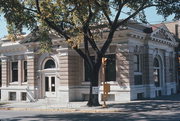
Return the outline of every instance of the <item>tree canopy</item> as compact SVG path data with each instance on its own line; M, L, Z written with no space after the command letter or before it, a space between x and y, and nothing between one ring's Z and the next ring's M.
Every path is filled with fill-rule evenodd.
M116 29L122 25L126 24L127 21L137 16L142 22L146 22L146 16L144 10L150 7L156 7L157 14L164 16L165 19L170 15L174 15L174 19L177 20L180 18L180 0L0 0L0 12L3 13L10 27L9 31L12 35L14 29L19 30L23 27L27 27L28 29L32 30L38 27L42 27L45 31L41 33L46 32L51 29L52 29L62 36L69 45L87 62L92 71L92 77L91 86L98 86L98 75L95 74L100 72L99 71L101 64L101 60L112 41L113 36ZM96 39L96 34L100 31L104 31L100 28L104 27L108 28L109 33L101 48L97 46ZM94 63L90 57L89 46L94 50L96 54L96 59ZM89 101L89 105L97 105L97 94L96 98L90 97ZM121 16L123 12L123 8L129 8L128 16L122 19ZM83 50L79 48L80 43L83 43L84 48ZM92 93L92 87L89 92Z
M31 30L36 28L37 26L41 26L45 27L49 29L50 28L54 30L64 37L71 46L76 49L79 43L83 41L81 37L85 34L91 34L90 40L88 41L91 45L96 51L99 50L95 46L92 29L99 29L91 27L97 25L106 23L108 28L110 28L110 31L115 29L124 24L130 19L135 17L139 17L142 22L146 22L146 16L143 10L150 7L156 7L157 14L161 15L165 18L173 14L176 20L180 18L180 4L179 0L0 0L0 10L4 15L6 19L9 26L8 28L10 34L13 34L12 28L19 31L23 28L21 27L26 27ZM124 7L131 9L128 13L130 15L122 21L118 21L121 17L122 11ZM108 46L102 46L103 54L104 54ZM109 45L108 43L104 45Z

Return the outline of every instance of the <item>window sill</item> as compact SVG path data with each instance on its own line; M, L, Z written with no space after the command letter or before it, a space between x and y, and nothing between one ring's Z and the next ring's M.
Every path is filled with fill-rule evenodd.
M142 72L134 72L134 75L142 75Z
M17 85L19 83L17 82L11 82L8 84L13 85Z
M27 85L25 84L29 84L26 82L22 82L22 84Z
M116 81L107 81L106 83L113 85L115 85L119 83ZM85 85L90 85L90 82L86 82L84 81L80 84ZM103 82L100 82L101 86L103 85Z
M90 85L90 82L83 81L81 84L84 85Z
M116 81L107 81L106 83L113 85L115 85L119 83ZM101 85L103 85L103 82L101 82Z

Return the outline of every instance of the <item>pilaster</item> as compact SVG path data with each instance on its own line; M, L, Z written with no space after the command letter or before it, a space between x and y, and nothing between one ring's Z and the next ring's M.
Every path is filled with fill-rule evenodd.
M143 77L144 83L146 86L146 98L151 97L151 93L153 89L153 88L150 86L154 84L153 77L153 50L151 47L150 49L148 45L146 45L144 49L145 50L143 54L143 62L144 60L142 71L143 69Z
M18 85L21 86L22 82L22 76L23 72L22 65L22 59L19 59L18 62Z
M7 87L8 85L8 58L5 56L1 56L1 60L2 64L1 63L2 68L1 66L2 70L1 71L2 77L2 87Z
M27 54L27 82L29 86L34 86L35 84L35 64L33 63L35 63L34 59L35 61L34 54L33 52L29 52L25 54Z
M169 71L170 67L169 69L170 65L170 56L169 58L170 54L170 53L166 51L165 54L165 67L164 65L165 71L165 79L166 83L169 83L171 79L171 75Z
M57 51L59 52L58 57L59 55L59 60L61 60L59 66L60 64L60 70L59 74L60 78L61 82L60 80L60 85L66 86L65 85L67 86L68 84L68 78L69 80L68 75L68 48L59 48Z

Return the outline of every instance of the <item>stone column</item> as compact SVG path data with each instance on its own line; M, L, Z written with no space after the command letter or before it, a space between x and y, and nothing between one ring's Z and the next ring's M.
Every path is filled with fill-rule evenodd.
M153 50L149 48L147 52L142 55L144 55L143 58L144 61L143 66L143 72L145 83L146 85L153 84L154 84L153 77Z
M176 82L177 78L176 66L175 62L176 64L176 57L175 52L172 52L173 56L171 57L173 57L172 61L173 59L172 68L172 82L171 80L172 85L171 90L171 94L173 94L177 92L177 80Z
M2 78L2 87L7 87L8 85L8 78L9 80L8 75L8 64L7 57L5 56L1 56L2 66L1 64L2 68L1 66L2 70L1 69Z
M170 82L170 78L169 67L170 64L169 59L169 52L165 52L165 56L164 65L165 63L164 67L164 71L165 83L169 83Z
M22 60L20 58L18 61L18 85L21 86L23 79L22 80L23 71L22 64Z
M164 59L165 63L165 67L164 65L165 71L165 82L168 83L169 83L171 79L170 80L170 76L169 69L170 63L169 59L170 61L169 52L165 52L165 61Z
M154 91L152 90L154 90L153 87L154 83L153 78L153 49L149 48L148 46L144 46L146 47L145 50L145 51L143 55L143 61L144 59L143 68L143 77L144 83L146 86L146 98L153 97L155 97Z
M173 80L171 81L176 82L177 78L177 77L176 73L177 75L176 68L176 63L175 65L176 61L175 62L176 58L176 55L175 54L177 53L173 52L173 60L172 58L173 62L173 66L172 64L173 70L173 74L172 72L173 76Z

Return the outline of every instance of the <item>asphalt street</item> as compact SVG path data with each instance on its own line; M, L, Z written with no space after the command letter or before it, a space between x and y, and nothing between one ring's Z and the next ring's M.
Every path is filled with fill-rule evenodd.
M1 110L0 113L0 121L180 121L180 111L162 110L144 111L132 112L128 112L110 113L71 113L53 112L47 112L29 111L9 111Z
M81 110L81 112L58 112L38 111L39 110L35 111L29 110L31 111L13 110L0 110L0 121L180 121L180 94L169 96L164 96L159 98L148 100L143 100L138 102L134 101L133 101L129 103L123 103L109 104L109 109L118 109L121 111L112 113L114 112L105 113L101 112L101 113L86 112L82 112L85 108L83 107L79 107ZM88 107L88 109L94 110L96 108ZM6 106L2 104L0 107ZM10 105L13 106L14 102Z

